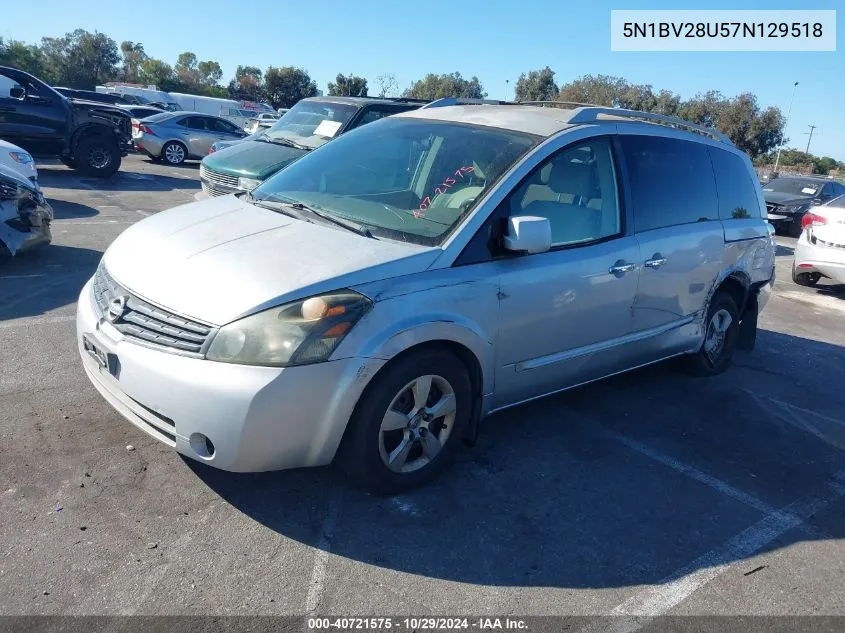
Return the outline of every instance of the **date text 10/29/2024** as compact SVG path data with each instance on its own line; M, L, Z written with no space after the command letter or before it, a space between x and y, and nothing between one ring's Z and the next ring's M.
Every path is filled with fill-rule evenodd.
M391 618L369 617L318 617L308 619L307 624L308 630L330 630L375 631L393 630L400 631L438 631L461 630L527 630L526 621L516 618L480 617L475 618L411 617Z

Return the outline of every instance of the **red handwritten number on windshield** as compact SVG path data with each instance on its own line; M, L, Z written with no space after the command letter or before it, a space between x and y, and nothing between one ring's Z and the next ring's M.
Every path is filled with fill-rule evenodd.
M444 193L467 175L474 171L474 166L462 166L440 184L434 190L433 195L440 195ZM432 201L430 196L427 196L420 202L419 209L413 212L414 217L418 218L423 216L425 212L429 207Z

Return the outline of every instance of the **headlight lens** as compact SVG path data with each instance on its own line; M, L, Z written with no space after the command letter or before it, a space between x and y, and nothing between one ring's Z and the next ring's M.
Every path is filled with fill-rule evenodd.
M313 297L260 312L224 326L216 334L206 354L206 359L223 362L280 367L321 362L327 360L338 345L355 324L371 307L371 301L358 293L346 290Z
M23 164L29 164L33 162L33 159L31 155L25 152L12 151L14 152L9 152L10 157L17 162Z
M257 179L242 177L238 177L238 188L243 190L250 191L260 185L262 181Z

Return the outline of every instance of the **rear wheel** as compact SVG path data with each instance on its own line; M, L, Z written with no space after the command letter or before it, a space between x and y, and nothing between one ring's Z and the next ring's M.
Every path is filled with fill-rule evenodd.
M821 274L817 272L798 272L794 264L793 263L792 274L792 280L798 285L810 287L815 286L821 278Z
M698 376L711 376L724 372L729 366L736 347L737 336L739 329L739 310L733 298L725 292L717 292L714 296L709 307L705 325L705 336L701 349L696 353L686 358L686 368L689 373Z
M351 420L339 454L338 465L349 474L358 485L377 494L394 494L420 486L435 477L451 460L469 421L472 409L472 388L466 368L458 358L444 350L425 350L398 359L378 375L362 397Z
M172 141L167 143L166 143L162 149L161 156L166 163L173 165L181 165L187 159L187 152L185 146L177 142Z
M94 136L84 138L78 142L73 158L73 167L87 176L100 177L109 177L119 170L121 162L121 153L114 138L106 136Z

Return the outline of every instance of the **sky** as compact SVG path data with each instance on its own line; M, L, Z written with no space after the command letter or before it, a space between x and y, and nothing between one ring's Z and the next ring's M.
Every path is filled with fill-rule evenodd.
M365 76L374 93L377 75L393 73L402 90L429 72L442 73L458 71L465 77L478 76L490 98L513 99L513 87L520 73L549 66L555 72L558 85L586 74L607 74L679 93L684 99L713 88L730 97L748 90L756 95L761 106L775 105L787 112L794 82L799 81L786 131L790 146L806 149L810 124L816 126L809 151L845 161L845 117L841 115L845 98L845 51L838 35L836 52L611 52L610 47L610 9L705 9L701 4L682 0L626 2L539 0L424 0L393 2L324 0L317 4L284 0L210 0L178 2L153 0L116 7L114 0L85 0L83 12L79 3L66 0L35 0L38 10L34 13L32 3L3 0L0 36L37 44L43 36L58 36L77 28L102 31L117 41L142 41L148 54L174 64L179 53L189 49L201 60L219 61L227 84L238 64L304 67L324 92L337 73ZM801 2L711 0L706 9L837 9L843 6L840 0L815 0L809 8Z

